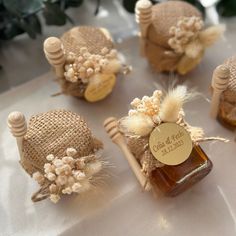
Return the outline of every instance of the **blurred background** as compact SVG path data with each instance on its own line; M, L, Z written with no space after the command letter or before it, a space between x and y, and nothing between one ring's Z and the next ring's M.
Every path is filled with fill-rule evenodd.
M0 92L3 92L34 78L48 71L50 67L44 57L42 47L44 39L50 36L60 36L67 30L76 25L93 25L107 28L113 36L115 41L119 43L123 39L131 36L137 34L137 26L135 22L133 13L136 0L42 0L0 0L0 81ZM190 3L198 7L207 18L212 14L212 18L218 16L226 18L236 16L236 0L186 0ZM162 1L153 1L154 4Z

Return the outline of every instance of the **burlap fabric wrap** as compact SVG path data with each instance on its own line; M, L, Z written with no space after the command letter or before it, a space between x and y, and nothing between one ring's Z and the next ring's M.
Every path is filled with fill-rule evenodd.
M146 137L126 136L127 142L127 144L129 148L132 153L136 158L139 162L142 168L142 172L149 178L152 171L157 168L163 166L163 164L158 161L152 154L149 147L149 139L150 138Z
M219 110L220 108L220 115L227 121L235 126L236 126L236 57L234 56L225 61L224 64L225 65L230 69L230 77L228 86L226 90L222 93L220 103Z
M183 17L189 17L194 16L201 17L201 13L193 6L185 2L179 1L169 1L163 3L157 4L152 7L152 22L148 29L147 38L146 51L146 55L150 63L158 72L169 71L175 71L182 57L181 55L167 55L165 52L168 50L172 50L168 43L168 41L170 38L169 30L172 26L176 26L177 22Z
M89 53L94 54L100 54L102 49L105 47L109 49L109 50L113 48L113 43L107 31L103 29L89 26L81 26L79 27L75 27L63 34L61 38L62 43L65 51L65 55L68 55L70 52L74 53L76 57L80 57L80 50L82 47L86 47ZM82 83L79 79L77 83L72 83L63 78L59 80L61 85L62 91L63 93L78 97L83 97L87 84Z
M27 132L23 140L23 155L20 163L27 173L32 176L33 173L37 171L43 173L44 168L44 164L48 162L46 158L47 155L52 154L59 157L64 157L66 148L71 147L75 148L78 152L74 158L78 158L94 154L96 150L100 149L103 146L101 142L93 137L85 121L78 115L69 111L63 110L55 110L52 111L32 116L29 122ZM42 193L46 198L48 195L48 182L46 182L35 196Z

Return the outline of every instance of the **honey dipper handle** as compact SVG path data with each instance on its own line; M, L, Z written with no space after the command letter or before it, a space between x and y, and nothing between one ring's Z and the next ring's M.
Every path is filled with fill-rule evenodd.
M52 65L55 70L56 76L60 78L63 78L64 76L64 72L65 56L62 43L60 39L55 37L48 37L44 42L44 50L45 56L50 64Z
M151 23L152 15L152 5L151 1L147 0L138 0L135 7L135 13L136 21L139 25L140 31L140 52L142 56L145 56L146 52L146 39L148 28Z
M18 149L21 158L22 156L23 138L27 131L27 124L24 115L20 112L15 111L15 112L10 113L7 120L8 126L13 136L16 138Z
M211 104L211 109L210 113L212 118L216 118L217 116L218 111L220 102L220 97L223 91L227 88L230 76L230 71L228 67L223 65L220 65L214 70L212 80L213 94Z
M119 131L118 127L117 126L117 119L112 117L108 118L107 118L104 123L104 127L109 136L115 144L117 144L120 148L124 154L133 172L141 185L144 189L144 190L148 191L152 188L151 187L149 183L144 175L141 170L141 168L139 164L136 159L130 151L127 145L123 136Z
M130 151L125 142L121 139L120 139L116 142L124 154L131 168L139 182L142 187L147 191L149 191L151 188L150 184L148 183L146 178L142 172L141 171L140 166L136 159Z

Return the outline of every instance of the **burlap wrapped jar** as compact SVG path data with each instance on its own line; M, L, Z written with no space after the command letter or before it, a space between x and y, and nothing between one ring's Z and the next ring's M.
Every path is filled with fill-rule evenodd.
M226 89L221 95L219 108L219 112L218 116L219 118L223 123L231 128L235 129L236 127L236 57L234 56L225 61L223 65L225 65L229 68L230 72L230 76L227 88Z
M131 103L132 110L130 109L127 116L123 117L117 122L114 118L110 118L105 121L105 127L112 140L120 146L133 170L142 187L146 190L152 189L158 194L160 190L164 195L173 197L187 189L207 175L212 170L212 163L199 145L201 142L213 140L228 141L218 137L205 137L204 132L202 128L189 125L185 120L185 115L183 107L183 103L195 95L188 92L186 86L178 86L171 89L165 94L159 90L154 91L152 96L144 96L141 98L135 98Z
M32 177L34 173L38 173L44 176L46 175L45 170L45 164L50 163L46 156L52 155L61 160L66 156L66 150L72 147L76 152L73 156L74 161L88 158L87 159L87 163L97 160L95 153L99 149L103 147L103 145L100 141L93 137L91 132L86 123L80 116L72 112L64 110L54 110L52 111L32 116L29 121L27 131L23 139L22 148L22 154L20 163L27 173ZM51 196L50 195L49 187L52 183L46 177L41 184L40 190L32 196L32 201L39 201Z
M150 7L151 3L149 0L139 0L136 5L136 19L140 27L141 33L141 38L144 42L141 41L141 46L145 49L141 49L151 65L157 72L173 72L175 71L181 74L185 74L193 69L201 60L203 56L205 47L210 45L205 45L205 34L204 36L204 41L200 35L203 25L203 21L202 16L198 9L188 3L181 1L167 1L154 5ZM179 50L179 41L181 47Z
M63 93L78 97L85 97L85 99L91 102L97 101L103 99L109 94L110 94L115 84L116 78L116 74L121 70L121 62L116 51L111 37L107 29L88 26L78 26L80 27L75 27L64 33L60 39L53 37L46 39L44 43L44 50L46 57L51 65L52 64L55 68L62 66L61 72L58 77L61 87ZM56 53L49 47L53 45L55 40L57 40L59 45Z

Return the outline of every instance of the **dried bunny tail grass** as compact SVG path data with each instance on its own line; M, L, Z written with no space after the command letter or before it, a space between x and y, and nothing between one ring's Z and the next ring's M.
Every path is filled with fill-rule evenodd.
M226 26L221 24L221 25L212 26L200 32L199 37L199 38L201 42L204 46L204 47L208 47L215 43L223 34L225 32Z
M160 119L165 122L177 122L180 113L185 102L190 100L191 99L195 96L195 93L192 93L187 91L187 87L182 85L180 85L175 88L170 90L169 90L164 99L162 102L160 110Z
M108 160L108 158L101 157L99 154L97 157L97 163L101 163L101 167L100 171L99 171L91 177L90 182L91 185L94 191L95 190L102 189L103 186L106 185L107 178L111 176L112 176L111 168L114 168L114 164L113 166Z
M118 124L121 131L122 132L129 135L145 136L149 134L152 130L154 126L154 122L152 121L151 117L148 116L143 114L136 114L134 115L125 117L119 120Z

